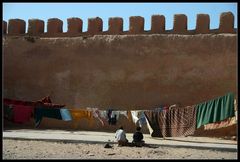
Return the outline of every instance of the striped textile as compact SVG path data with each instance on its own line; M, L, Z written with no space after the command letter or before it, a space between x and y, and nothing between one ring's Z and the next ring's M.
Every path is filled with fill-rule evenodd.
M196 129L196 111L195 106L187 106L189 107L178 108L180 107L173 108L169 110L159 112L155 111L145 111L145 115L153 131L151 135L154 137L173 137L184 136L193 135Z

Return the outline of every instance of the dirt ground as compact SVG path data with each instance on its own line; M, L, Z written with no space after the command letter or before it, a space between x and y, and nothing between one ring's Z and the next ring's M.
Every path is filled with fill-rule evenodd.
M113 148L104 148L104 144L98 144L76 143L52 142L43 141L23 140L7 139L3 139L3 159L237 159L237 151L221 151L213 149L208 149L176 148L163 146L145 147L118 147L117 144L110 144Z

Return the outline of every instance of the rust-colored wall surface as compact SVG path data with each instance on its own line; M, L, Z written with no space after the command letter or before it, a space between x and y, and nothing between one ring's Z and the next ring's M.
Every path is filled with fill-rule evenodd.
M202 35L133 35L111 35L87 37L63 38L37 38L31 41L23 37L7 37L3 41L3 50L4 70L3 68L4 97L23 100L37 100L49 94L56 103L65 104L69 107L83 108L86 107L98 107L103 109L109 107L121 110L138 109L150 109L160 105L169 105L177 103L183 106L192 105L221 96L228 92L234 92L236 95L237 85L237 45L236 34L227 34L211 35L206 34Z
M104 111L110 107L117 110L142 110L153 109L161 105L178 104L182 107L196 104L216 98L232 91L237 96L237 34L234 28L234 17L231 12L221 13L219 29L209 29L209 15L203 14L197 15L196 30L187 30L187 15L180 14L174 15L174 26L172 30L165 30L165 17L161 15L152 16L152 26L150 31L144 31L144 18L137 16L130 17L129 31L123 31L123 19L118 17L109 19L109 31L102 31L103 22L101 18L93 18L88 20L88 28L87 32L82 32L82 20L78 18L68 18L68 32L63 33L62 28L63 24L62 20L55 18L49 19L47 23L47 32L44 34L44 21L36 19L30 20L27 34L25 29L26 23L19 19L11 19L8 24L3 20L3 96L6 98L29 101L36 101L50 94L54 103L65 104L67 108L76 108L97 107ZM83 120L77 127L73 122L67 122L45 118L41 124L41 128L82 129L87 130L110 131L116 130L118 126L123 125L127 131L134 131L134 124L129 120L120 119L117 126L108 126L102 127L96 120L94 125L90 125ZM23 126L33 128L33 121ZM235 128L231 127L233 133ZM149 132L145 128L144 132Z

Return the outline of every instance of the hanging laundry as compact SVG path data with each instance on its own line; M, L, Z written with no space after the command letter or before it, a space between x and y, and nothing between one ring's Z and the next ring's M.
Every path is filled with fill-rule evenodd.
M216 122L221 121L230 117L233 117L234 115L234 97L233 93L229 93L223 96L206 102L199 104L196 106L197 112L197 128L199 128L203 125Z
M101 112L101 116L103 116L103 118L107 118L107 121L109 125L116 125L117 121L119 120L120 116L123 116L127 118L128 120L128 112L126 111L114 111L111 109L109 109L106 111Z
M106 113L109 113L105 110L99 110L99 115L100 117L104 123L104 125L108 124L108 114Z
M204 125L204 130L211 130L218 129L231 126L237 123L236 118L237 117L230 117L232 118L228 118L222 121L217 122L208 124L206 125Z
M113 111L112 111L108 121L109 123L109 125L116 125L117 121L117 114Z
M144 111L144 112L146 119L148 128L151 136L154 137L163 137L158 121L158 113L160 112L155 111L147 110L149 111Z
M166 106L162 105L161 105L153 110L157 111L161 111L159 112L163 111L167 111L169 108L169 106L164 105Z
M93 117L91 112L87 110L77 109L71 109L69 110L71 115L74 120L78 120L84 118L88 119L89 120L93 119L91 118Z
M108 123L110 125L116 125L117 121L117 115L115 111L114 113L112 109L108 109L107 111Z
M40 102L45 103L52 103L52 100L51 102L50 96L47 96L43 98L40 100Z
M161 107L159 108L155 108L154 111L159 112L163 111L163 108Z
M131 121L132 121L132 117L131 112L129 109L127 112L127 119Z
M173 137L184 136L193 135L196 129L196 111L195 106L189 106L181 108L179 107L172 107L171 110L166 111L161 113L162 117L159 118L159 123L162 130L163 137Z
M4 104L12 107L12 116L11 120L14 122L19 123L24 123L30 120L30 119L33 115L33 111L35 103L36 102L28 101L15 100L4 98Z
M146 124L147 124L146 121L145 115L143 110L138 110L136 111L131 111L132 119L132 120L135 124L136 125L140 127L141 127Z
M153 130L150 124L148 119L147 118L145 114L146 119L147 127L149 131L149 134L153 137L155 137L151 135L153 135ZM157 133L160 135L161 133L162 132Z
M99 110L100 117L105 119L106 121L108 118L107 111L105 110Z
M99 111L99 116L100 114L101 118L104 122L105 123L110 123L112 125L116 125L113 123L116 123L121 115L125 116L128 119L130 119L131 115L131 113L128 113L131 111L127 112L129 111L113 111L109 109L110 110L103 110Z
M91 112L91 111L80 109L71 109L69 110L73 120L74 120L74 124L76 128L77 123L78 125L79 120L84 119L84 118L88 120L89 124L92 125L94 120L93 121L93 116Z
M128 112L126 111L116 111L116 113L120 114L118 115L117 116L117 121L121 115L125 116L128 120Z
M44 106L50 108L62 108L66 105L60 104L53 104L51 99L50 96L47 96L45 97L40 100L36 101L36 104Z
M152 132L151 136L154 137L173 137L184 136L193 135L196 129L196 110L194 106L187 106L189 107L179 108L172 108L171 110L159 112L153 111L146 111L144 112L151 128Z
M138 120L139 119L138 116L138 111L131 111L132 119L132 120L136 125Z
M38 127L39 126L41 122L43 117L52 118L60 120L62 120L62 116L60 110L61 109L54 109L40 106L36 106L34 110L35 128L36 127Z
M13 119L13 106L12 105L8 105L4 104L4 119L6 119L10 121L14 120Z
M112 109L108 109L107 112L107 117L109 126L111 123L111 119Z
M211 123L204 125L204 130L209 130L218 129L231 126L235 124L237 124L237 108L236 99L234 99L234 106L235 116L233 117L228 118L222 121L214 122L216 123Z
M128 118L127 111L112 111L111 115L112 117L116 116L116 120L118 121L120 116L124 116L124 117Z
M45 103L36 103L38 104L44 106L42 107L53 108L62 108L66 106L62 104Z
M102 119L100 112L98 108L87 108L87 111L88 109L91 113L92 112L93 117L99 120L103 127L105 125L104 120L105 119Z
M68 109L66 108L62 109L61 107L60 111L62 118L62 120L67 121L71 121L72 119L72 117Z
M30 121L30 120L33 115L33 111L34 107L32 106L17 105L13 105L13 112L12 110L13 116L13 122L18 123L25 123L29 121Z
M50 108L61 108L65 106L66 105L60 104L55 104L51 103L51 101L50 97L46 97L42 99L37 101L26 101L16 100L4 98L4 104L8 105L13 104L11 105L16 105L31 106L44 106Z
M168 107L170 108L167 109L171 110L172 108L181 107L176 104L174 104Z
M4 104L9 105L17 105L30 106L34 106L36 102L28 101L15 100L11 99L4 98L3 102L4 100Z
M237 104L237 102L235 98L234 100L234 107L236 122L238 118Z

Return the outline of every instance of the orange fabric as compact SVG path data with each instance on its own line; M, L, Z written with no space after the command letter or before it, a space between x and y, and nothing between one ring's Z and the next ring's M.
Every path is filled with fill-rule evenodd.
M86 118L90 120L92 117L93 119L92 113L90 111L77 109L71 109L69 110L71 114L73 119L78 120L84 118Z
M131 111L128 110L127 112L128 120L132 121L132 118Z
M210 130L222 128L230 126L234 124L236 124L236 117L232 117L232 118L225 119L225 120L214 123L209 123L211 124L204 125L204 130Z
M93 123L93 119L94 121L93 116L91 111L90 111L79 109L69 109L71 115L74 123L74 127L75 129L78 125L79 121L80 120L84 118L88 120L90 125L94 124Z
M234 100L234 104L235 116L230 118L225 119L225 120L213 123L212 123L205 125L204 126L204 130L209 130L218 129L226 127L233 125L237 123L237 103L235 98Z

